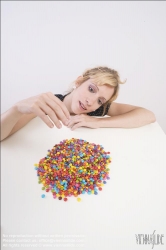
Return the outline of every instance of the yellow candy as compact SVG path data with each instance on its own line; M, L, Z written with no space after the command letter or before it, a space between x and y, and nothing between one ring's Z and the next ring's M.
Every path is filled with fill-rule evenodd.
M79 203L81 200L81 198L78 197L77 200Z

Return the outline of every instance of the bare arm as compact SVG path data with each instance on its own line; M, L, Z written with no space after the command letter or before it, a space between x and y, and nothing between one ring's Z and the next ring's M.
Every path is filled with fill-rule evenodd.
M155 115L150 111L144 108L127 104L113 103L115 102L113 102L110 107L109 111L108 112L108 116L110 116L111 117L106 117L100 121L101 128L102 127L110 127L129 128L140 127L145 125L156 121Z
M50 93L46 93L23 100L17 103L11 108L3 114L1 116L1 140L5 139L6 138L17 131L25 125L32 119L37 116L38 116L45 122L47 126L52 127L54 127L54 123L57 128L61 128L62 125L61 125L60 121L62 121L64 125L67 125L70 118L70 115L65 105L56 97L51 93L49 92Z
M127 104L122 104L113 102L110 107L108 114L109 117L98 118L82 114L83 115L77 115L72 117L70 123L69 121L68 127L69 127L73 130L81 126L93 128L105 127L116 128L129 128L140 127L145 125L156 121L155 115L150 111L144 108Z
M21 117L15 125L9 134L9 136L13 134L19 130L23 127L34 118L37 116L34 114L25 114L21 116Z
M11 132L13 128L21 117L22 117L23 114L19 112L18 111L15 107L13 107L7 111L3 114L1 116L1 140L5 139L10 133Z

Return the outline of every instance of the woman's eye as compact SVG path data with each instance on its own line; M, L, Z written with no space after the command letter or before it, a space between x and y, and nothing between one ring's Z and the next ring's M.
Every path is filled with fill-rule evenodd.
M94 92L93 88L89 86L89 90L90 92Z
M101 100L99 99L98 101L99 105L102 105L103 104Z

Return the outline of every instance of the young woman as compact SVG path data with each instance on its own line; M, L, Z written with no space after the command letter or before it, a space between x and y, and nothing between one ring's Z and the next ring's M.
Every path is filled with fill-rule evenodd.
M59 94L55 95L52 93L45 93L21 101L12 106L9 110L2 114L1 119L1 141L20 129L36 116L39 116L51 129L54 125L58 128L61 128L61 122L73 130L82 126L92 128L107 127L114 128L112 127L121 128L131 128L143 126L150 123L155 122L155 115L150 111L144 108L126 104L122 104L114 102L118 95L119 89L119 85L124 83L120 81L118 72L107 67L99 67L95 68L89 69L76 79L72 90L64 96ZM100 119L96 116L102 117Z

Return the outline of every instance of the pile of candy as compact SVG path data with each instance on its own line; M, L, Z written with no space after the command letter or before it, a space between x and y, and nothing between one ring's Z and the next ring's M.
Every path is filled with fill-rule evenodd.
M35 164L35 168L37 171L37 175L39 179L39 183L43 184L42 190L44 190L47 192L51 191L54 198L61 200L68 201L67 197L72 197L70 196L78 197L76 201L81 201L81 198L77 196L85 193L98 195L98 191L101 191L104 184L106 184L106 180L110 179L109 174L109 170L108 166L111 161L110 152L105 152L103 147L99 145L85 141L86 140L72 138L64 140L54 146L52 150L48 150L47 156L39 161L39 164ZM42 194L42 199L46 195Z

